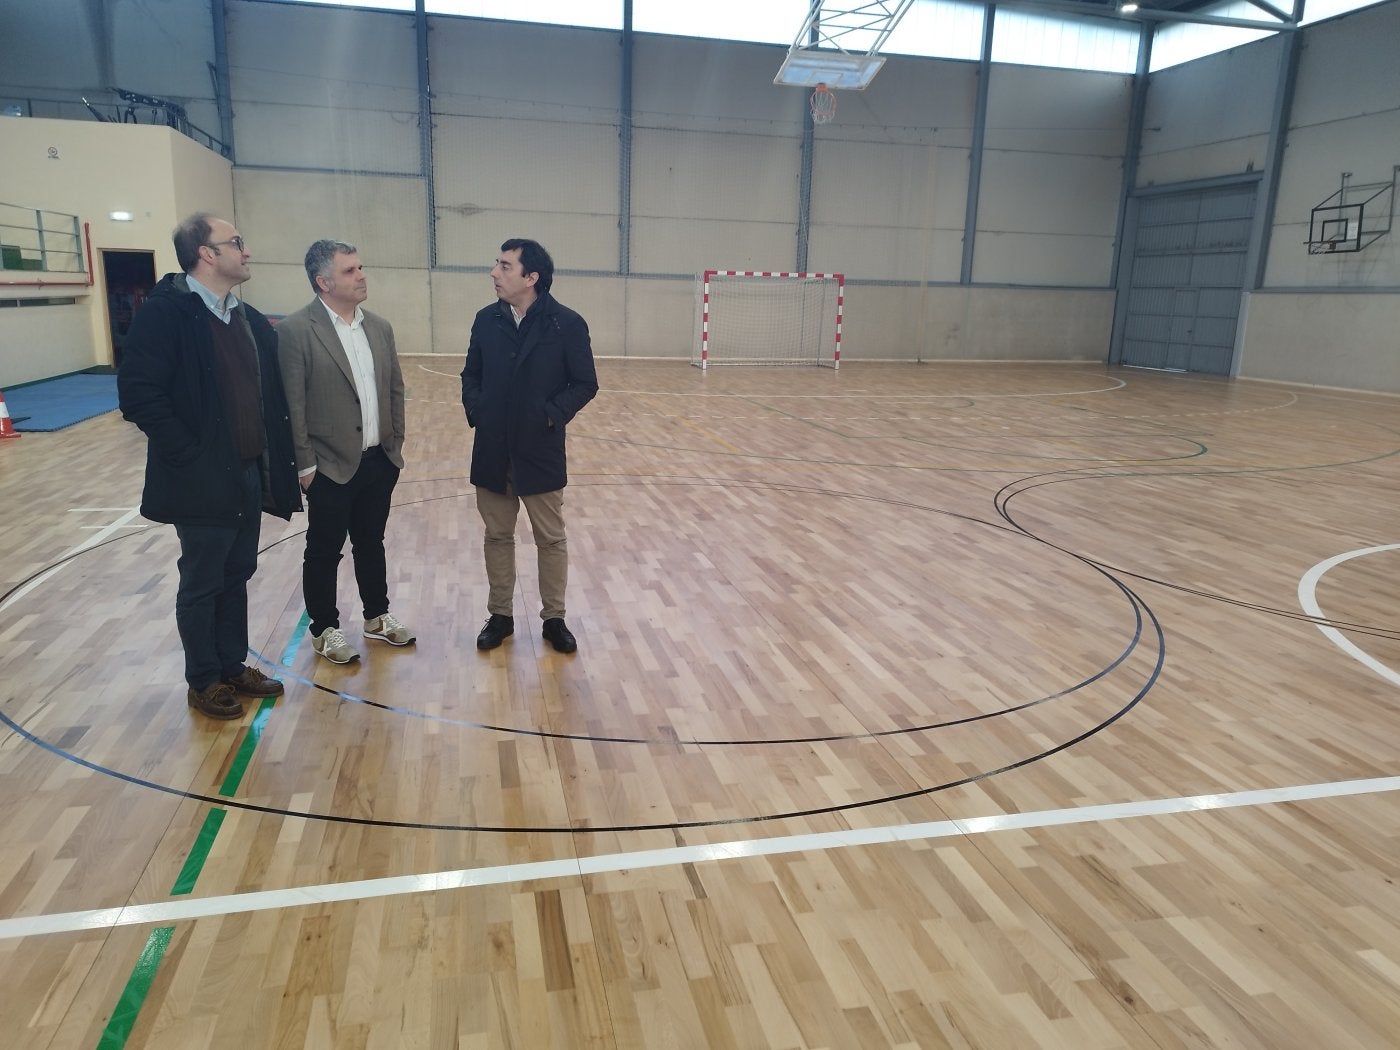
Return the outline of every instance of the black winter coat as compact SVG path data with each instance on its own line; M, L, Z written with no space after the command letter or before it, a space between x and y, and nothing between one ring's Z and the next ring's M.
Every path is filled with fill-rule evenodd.
M166 274L137 313L129 332L118 373L119 404L124 418L138 426L149 441L141 513L150 520L164 523L232 526L240 524L240 463L226 411L209 328L210 312L200 297L189 289L183 274ZM286 519L302 507L288 411L277 355L276 333L263 314L241 302L231 323L245 325L256 347L266 447L262 457L263 510Z
M462 399L469 424L475 428L470 483L503 494L506 490L508 468L516 495L524 496L559 490L567 484L565 426L599 391L588 329L585 319L544 292L537 297L517 330L508 304L499 301L478 312L473 323L462 379Z

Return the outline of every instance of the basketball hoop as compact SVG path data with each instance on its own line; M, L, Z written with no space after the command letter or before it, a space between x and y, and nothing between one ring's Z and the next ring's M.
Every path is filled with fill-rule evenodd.
M810 97L809 102L813 123L819 125L825 125L832 121L836 113L837 104L834 92L828 88L826 83L822 82L817 84Z

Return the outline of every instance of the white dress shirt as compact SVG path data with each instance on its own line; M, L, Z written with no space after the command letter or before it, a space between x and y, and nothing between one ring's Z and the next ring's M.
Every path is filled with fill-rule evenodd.
M372 352L363 325L363 310L357 305L352 323L348 324L323 301L325 307L349 361L353 380L360 403L362 419L362 451L380 444L380 420Z

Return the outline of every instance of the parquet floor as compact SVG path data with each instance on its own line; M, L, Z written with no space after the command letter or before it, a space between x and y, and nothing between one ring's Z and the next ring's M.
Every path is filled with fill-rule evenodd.
M288 689L232 725L203 721L186 709L173 616L175 535L137 517L144 439L116 414L0 445L0 1043L11 1050L345 1048L953 1048L957 1050L1393 1050L1400 1045L1400 401L1390 397L1076 365L845 365L841 369L693 369L682 363L600 361L601 396L570 427L570 617L580 652L558 656L539 639L533 556L522 514L516 636L491 654L474 650L486 592L455 359L408 356L409 456L389 526L392 607L420 636L407 651L364 641L360 663L336 668L312 657L298 590L303 521L266 518L250 613L256 656ZM343 622L360 642L348 556L341 577Z

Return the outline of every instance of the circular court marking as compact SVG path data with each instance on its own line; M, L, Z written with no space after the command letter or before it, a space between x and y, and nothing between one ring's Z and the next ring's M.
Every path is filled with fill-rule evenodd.
M572 823L554 826L457 824L359 817L257 804L183 789L124 772L84 758L25 727L0 709L0 722L19 737L60 758L121 781L177 797L258 813L365 826L442 831L513 832L564 834L669 830L749 824L854 811L922 797L981 781L1033 764L1069 749L1114 724L1136 706L1156 684L1165 660L1165 638L1159 621L1142 599L1113 574L1084 562L1107 579L1129 601L1136 625L1127 653L1145 642L1154 644L1155 656L1143 682L1135 688L1131 682L1122 687L1133 695L1118 698L1119 703L1104 716L1097 716L1087 728L1076 727L1069 738L1055 742L1038 741L1032 753L1006 757L1005 761L939 783L921 784L900 792L819 806L706 819L589 825ZM1005 714L1065 695L1073 690L1063 691L1014 708L1002 709L991 714ZM928 507L918 508L985 525L993 524ZM1126 653L1080 685L1085 685L1119 665ZM822 492L826 495L898 503L849 493ZM283 537L265 550L291 537ZM915 731L939 727L931 725Z
M1299 604L1308 615L1322 619L1327 618L1316 601L1316 587L1322 576L1336 566L1352 559L1389 551L1400 550L1400 544L1389 544L1355 550L1338 555L1317 564L1307 571L1300 580L1298 591ZM1333 643L1356 660L1392 684L1400 686L1400 673L1377 660L1352 642L1336 629L1319 623L1317 628Z

